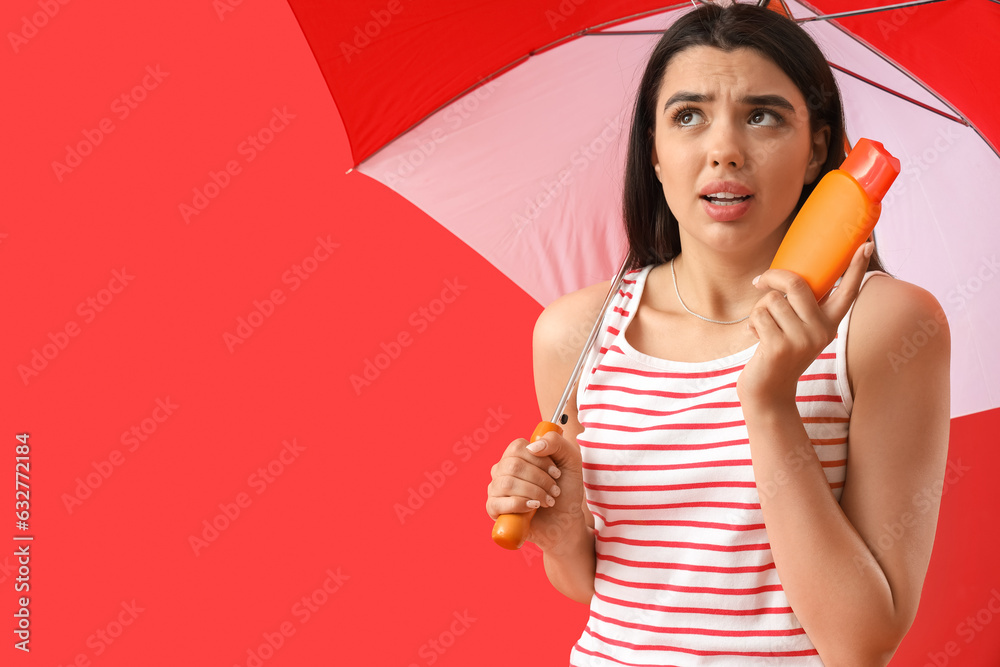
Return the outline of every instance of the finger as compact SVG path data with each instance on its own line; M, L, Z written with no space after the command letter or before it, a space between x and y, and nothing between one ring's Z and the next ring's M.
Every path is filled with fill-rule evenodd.
M486 507L488 515L495 521L502 515L507 514L520 514L532 511L537 508L532 507L527 504L528 498L508 496L510 497L489 497Z
M773 318L768 308L755 306L750 315L750 320L752 329L762 345L766 345L771 341L781 336L781 330Z
M539 509L539 508L546 509L550 507L548 499L552 497L542 493L540 498L534 498L527 496L516 495L506 496L492 496L488 499L487 506L487 511L490 515L494 519L503 514L524 513ZM556 499L552 499L553 505Z
M811 291L804 279L798 273L783 269L769 269L755 278L753 283L758 289L763 290L774 289L781 293L790 295L794 293L799 293L807 291Z
M791 297L782 294L776 290L772 290L759 299L755 307L767 312L770 316L770 322L784 335L797 339L801 335L801 331L804 326L803 319L791 304Z
M532 454L539 457L548 456L560 470L569 469L581 469L582 467L579 449L560 434L555 432L548 432L534 442L528 445L526 449Z
M811 288L805 280L798 274L791 271L780 269L769 269L755 279L755 286L760 290L774 290L780 293L791 307L790 313L795 313L798 319L809 323L818 318L819 312L816 306L816 300Z
M874 248L874 242L868 242L861 245L856 251L848 268L843 275L839 284L834 291L823 300L820 308L832 322L840 322L858 295L869 261L870 255Z
M542 507L550 507L554 505L560 493L558 486L551 482L539 484L511 476L503 476L492 481L488 488L489 499L493 501L503 501L504 506L518 512L523 512ZM502 508L499 513L507 513Z
M506 458L511 457L519 458L530 463L535 466L547 471L552 477L557 479L561 473L553 460L544 454L540 455L536 455L528 450L528 441L523 438L519 438L511 443L506 450L501 462Z
M509 457L504 459L498 467L497 473L490 485L490 496L524 496L525 498L545 501L547 496L558 497L561 491L554 478L535 464L516 457ZM542 507L547 503L542 502Z

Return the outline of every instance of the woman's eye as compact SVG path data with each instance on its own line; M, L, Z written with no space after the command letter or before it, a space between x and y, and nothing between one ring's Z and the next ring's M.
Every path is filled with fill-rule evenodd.
M683 110L678 112L675 118L679 125L685 126L695 124L695 118L700 116L700 112L693 110Z
M761 109L753 112L751 115L750 120L752 124L763 125L776 125L780 124L781 120L780 116L773 112L768 110ZM767 117L771 117L771 122L764 123L764 121Z

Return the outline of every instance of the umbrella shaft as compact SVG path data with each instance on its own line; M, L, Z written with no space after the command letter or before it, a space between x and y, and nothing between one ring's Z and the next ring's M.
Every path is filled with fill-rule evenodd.
M584 363L594 345L599 333L601 325L608 307L619 288L627 268L629 256L627 255L611 285L609 292L593 326L587 341L575 366L558 404L550 421L554 424L563 424L562 418L564 409L581 374Z

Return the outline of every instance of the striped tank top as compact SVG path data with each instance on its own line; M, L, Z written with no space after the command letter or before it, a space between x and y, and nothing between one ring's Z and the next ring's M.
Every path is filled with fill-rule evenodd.
M758 345L714 361L680 362L651 357L634 350L623 336L641 296L651 265L628 273L608 312L600 342L591 353L580 381L577 412L584 430L579 436L587 501L595 519L596 573L588 623L569 657L575 667L664 666L821 666L822 660L791 609L775 569L753 473L748 436L736 390L738 376ZM837 336L800 377L797 390L797 407L836 499L840 502L848 454L847 435L852 402L846 370L846 340L853 305L839 325Z

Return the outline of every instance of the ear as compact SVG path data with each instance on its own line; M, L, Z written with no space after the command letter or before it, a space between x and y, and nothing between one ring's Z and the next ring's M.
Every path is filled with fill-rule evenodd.
M651 164L653 165L654 169L657 179L662 181L660 174L660 170L658 157L656 149L655 143L653 143L651 154ZM652 131L650 134L652 140Z
M824 125L821 129L814 133L812 137L810 161L807 166L804 178L804 184L810 184L814 182L827 158L830 134L830 126Z

